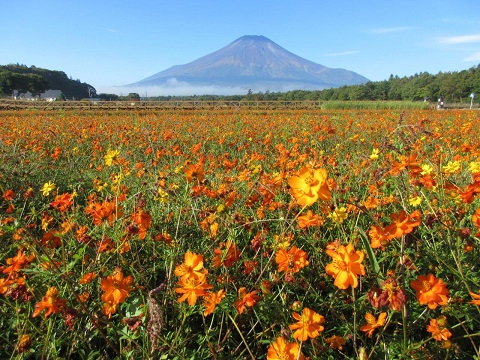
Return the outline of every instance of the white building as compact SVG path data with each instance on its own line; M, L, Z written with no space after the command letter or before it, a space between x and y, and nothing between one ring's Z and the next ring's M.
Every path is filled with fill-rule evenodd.
M52 101L56 101L58 97L62 94L62 90L54 90L50 89L40 94L40 96L34 96L29 92L23 94L19 94L18 91L14 90L14 94L13 95L15 100L42 100L51 102Z

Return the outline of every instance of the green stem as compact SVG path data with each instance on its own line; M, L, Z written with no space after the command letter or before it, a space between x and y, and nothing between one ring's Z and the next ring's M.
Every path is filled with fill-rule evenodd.
M407 345L408 334L407 327L407 315L408 315L406 302L405 301L402 307L402 316L403 338L403 351L405 352ZM400 263L401 267L400 270L401 282L405 287L405 272L404 257L405 239L405 235L402 235L401 241L400 258Z
M42 360L47 351L47 347L49 343L49 338L51 333L52 325L52 319L51 316L48 320L47 329L47 333L45 338L44 345L42 352Z
M357 320L356 306L355 297L355 290L352 286L352 295L353 313L353 342L356 354L357 352L357 356L358 354L356 343L356 338Z
M252 360L254 360L256 359L252 352L251 351L243 335L235 321L229 313L228 316L230 320L231 320L241 338L242 338L243 343L244 343L247 350L250 355Z

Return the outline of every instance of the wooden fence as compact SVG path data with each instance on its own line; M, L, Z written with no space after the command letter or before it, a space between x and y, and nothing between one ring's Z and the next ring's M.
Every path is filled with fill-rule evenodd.
M205 101L184 100L178 101L174 100L170 101L55 101L51 102L43 101L0 99L0 110L100 110L154 110L175 109L192 110L223 109L241 109L241 108L254 109L320 109L322 101Z

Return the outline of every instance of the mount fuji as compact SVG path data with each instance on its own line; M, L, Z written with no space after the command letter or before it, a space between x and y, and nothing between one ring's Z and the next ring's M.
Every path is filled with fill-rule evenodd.
M179 86L230 88L250 90L254 92L263 91L314 90L367 83L368 79L352 71L336 68L330 68L305 59L290 52L264 36L248 35L241 37L224 47L189 63L174 66L127 86L142 88L159 87L175 88Z

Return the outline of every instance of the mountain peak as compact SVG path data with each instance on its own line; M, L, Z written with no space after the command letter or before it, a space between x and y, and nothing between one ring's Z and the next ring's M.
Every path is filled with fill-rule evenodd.
M288 51L266 37L262 35L245 35L216 51L184 65L177 65L153 75L134 84L131 86L161 86L179 82L204 86L212 86L239 87L256 91L283 91L299 89L304 90L313 90L364 83L368 81L365 77L344 69L332 69L305 59Z
M263 41L272 42L271 40L266 37L262 35L245 35L235 40L237 41L241 41L239 40L246 41Z

